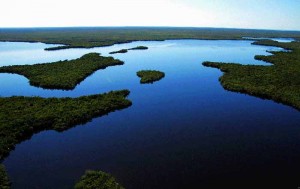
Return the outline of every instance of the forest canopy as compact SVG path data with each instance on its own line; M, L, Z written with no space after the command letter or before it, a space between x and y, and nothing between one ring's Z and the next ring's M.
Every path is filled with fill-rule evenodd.
M100 69L104 69L109 66L122 65L125 63L119 60L112 57L104 57L97 53L88 53L77 59L71 60L67 60L55 62L30 65L26 65L6 66L0 67L0 73L13 73L22 75L28 78L31 85L48 89L61 89L70 90L75 88L77 84L78 84L94 72Z

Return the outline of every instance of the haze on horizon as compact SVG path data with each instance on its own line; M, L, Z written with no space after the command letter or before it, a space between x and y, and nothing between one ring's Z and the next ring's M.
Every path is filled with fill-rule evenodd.
M300 30L300 0L242 0L238 1L234 0L140 0L87 0L83 1L65 0L7 0L1 3L2 9L0 13L0 27L58 27L81 26L167 26L190 27L211 27L234 28L269 29L288 30Z

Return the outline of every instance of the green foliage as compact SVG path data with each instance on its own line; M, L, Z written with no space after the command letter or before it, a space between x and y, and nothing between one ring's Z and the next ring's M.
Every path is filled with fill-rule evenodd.
M100 171L87 170L85 173L77 183L76 183L74 188L77 189L124 189L115 179L113 176L104 172Z
M137 47L126 49L122 49L118 51L113 51L108 54L126 53L127 53L129 49L130 50L145 50L149 48L145 46L137 46Z
M141 78L140 83L152 83L161 79L166 75L162 72L154 70L142 70L137 72L137 76Z
M145 46L138 46L133 48L127 49L130 50L146 50L149 48Z
M127 53L129 51L126 49L122 49L118 51L113 51L108 54L111 54L123 53Z
M74 89L78 83L79 83L94 72L99 69L104 69L109 66L125 64L121 61L110 57L103 57L96 53L91 53L84 55L80 58L72 60L58 61L58 62L30 65L26 65L8 66L0 67L0 73L14 73L26 76L30 80L30 84L39 87L51 89L65 89L67 90Z
M50 44L62 44L66 46L61 46L49 48L46 50L55 50L71 48L88 48L104 46L110 46L115 44L124 43L135 41L146 41L178 39L220 39L224 40L233 39L242 39L242 37L288 37L300 39L300 32L296 31L285 31L263 30L238 29L198 28L187 28L165 27L88 27L82 28L32 28L0 29L0 41L13 41L36 42L42 42Z
M5 168L4 166L0 164L0 189L10 189L10 184L9 179L6 173Z
M61 50L65 49L74 48L94 48L92 47L88 47L76 45L73 45L72 47L68 45L60 45L62 46L58 46L46 48L43 50L48 51Z
M30 138L33 134L44 130L48 130L52 129L58 131L62 131L77 125L85 123L89 121L93 118L105 115L111 112L131 106L131 101L127 100L126 97L129 93L128 89L120 91L114 91L102 94L78 97L79 98L51 98L29 97L18 97L0 98L0 158L3 159L14 147L18 143L25 139Z
M272 66L244 65L229 63L204 62L202 65L217 68L226 73L219 79L224 88L228 90L240 92L260 97L269 99L292 106L299 110L300 110L300 42L282 43L269 40L263 40L254 43L254 44L281 47L290 50L289 52L272 52L274 55L264 56L259 55L255 56L255 59L261 60L275 64Z

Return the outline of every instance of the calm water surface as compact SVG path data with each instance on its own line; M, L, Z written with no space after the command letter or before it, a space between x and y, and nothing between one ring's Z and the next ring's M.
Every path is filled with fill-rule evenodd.
M32 64L77 58L89 52L98 52L107 57L111 51L143 45L150 47L145 51L130 51L125 54L115 54L114 57L124 61L125 65L110 67L96 72L81 83L73 91L47 90L30 86L26 78L13 74L0 74L0 96L4 97L16 95L52 97L74 97L105 92L112 90L128 89L132 92L128 98L134 103L131 107L96 119L82 126L78 126L62 133L47 131L34 135L31 139L18 144L16 148L4 162L12 182L13 189L58 188L71 188L76 180L88 169L102 170L111 173L128 189L140 189L197 188L215 183L235 182L239 180L249 183L262 181L273 184L282 183L282 179L287 179L287 185L298 188L300 175L300 116L299 111L284 105L242 94L225 91L217 80L222 74L219 70L201 66L203 61L218 61L271 66L268 64L254 59L254 54L267 55L266 50L282 50L278 48L251 45L251 41L234 41L184 40L172 40L161 42L136 42L92 49L72 49L56 51L43 51L44 48L52 46L40 43L0 43L0 65ZM165 72L166 77L160 81L149 85L140 85L136 72L142 69L155 69Z

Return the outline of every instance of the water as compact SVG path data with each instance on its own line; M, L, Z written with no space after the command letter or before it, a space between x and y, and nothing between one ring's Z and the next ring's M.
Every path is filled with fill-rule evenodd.
M214 73L220 74L219 72L210 68L205 68L200 64L204 61L217 61L261 65L271 65L261 61L254 60L253 57L257 54L268 55L267 51L273 51L282 50L281 48L273 47L267 47L250 45L251 41L226 41L222 40L218 41L200 40L171 40L163 42L136 42L100 48L86 49L73 49L54 51L44 51L43 49L47 47L54 46L40 43L18 43L19 46L12 42L10 47L8 42L0 42L0 66L33 64L78 58L87 53L92 52L98 52L105 56L111 56L109 52L141 45L146 45L151 49L144 51L131 51L125 54L116 54L112 56L125 61L125 65L121 66L109 67L108 69L98 71L78 85L73 91L51 90L46 90L30 86L28 80L22 76L14 74L0 74L1 87L0 96L4 96L22 95L27 96L58 97L69 96L73 97L127 88L133 90L141 88L135 73L142 69L160 69L170 76L163 80L171 80L171 83L178 82L181 78L186 83L186 77L192 78ZM217 76L208 80L213 81ZM172 80L173 76L175 80Z
M270 38L264 37L266 38L262 37L257 37L259 38L253 37L243 37L244 39L253 40L266 40L264 39L268 40L271 40L280 42L287 43L294 41L296 41L292 38Z
M267 55L266 50L282 50L278 48L251 45L251 41L172 40L161 42L136 42L92 49L71 49L51 52L41 50L50 45L30 43L0 43L0 65L30 64L77 58L88 52L99 52L107 57L110 51L142 45L150 47L145 51L130 51L126 54L115 54L114 57L125 61L125 65L111 67L96 72L81 83L73 91L47 90L30 86L27 79L21 76L10 74L0 74L0 96L24 95L29 96L58 97L69 96L74 97L105 92L112 90L127 89L131 91L129 98L134 103L131 107L96 119L82 126L78 126L62 133L47 131L34 135L31 139L18 144L16 148L4 162L13 183L13 189L46 188L71 188L76 180L88 169L102 170L113 174L127 189L194 188L193 185L199 186L226 181L244 180L253 182L262 179L267 182L272 179L272 183L280 182L279 178L284 178L296 188L299 184L300 150L300 119L299 112L291 107L254 97L224 90L217 79L223 74L218 70L201 66L203 61L217 61L247 64L270 65L253 59L255 54ZM155 69L165 72L166 78L151 85L141 85L135 72L142 69Z

